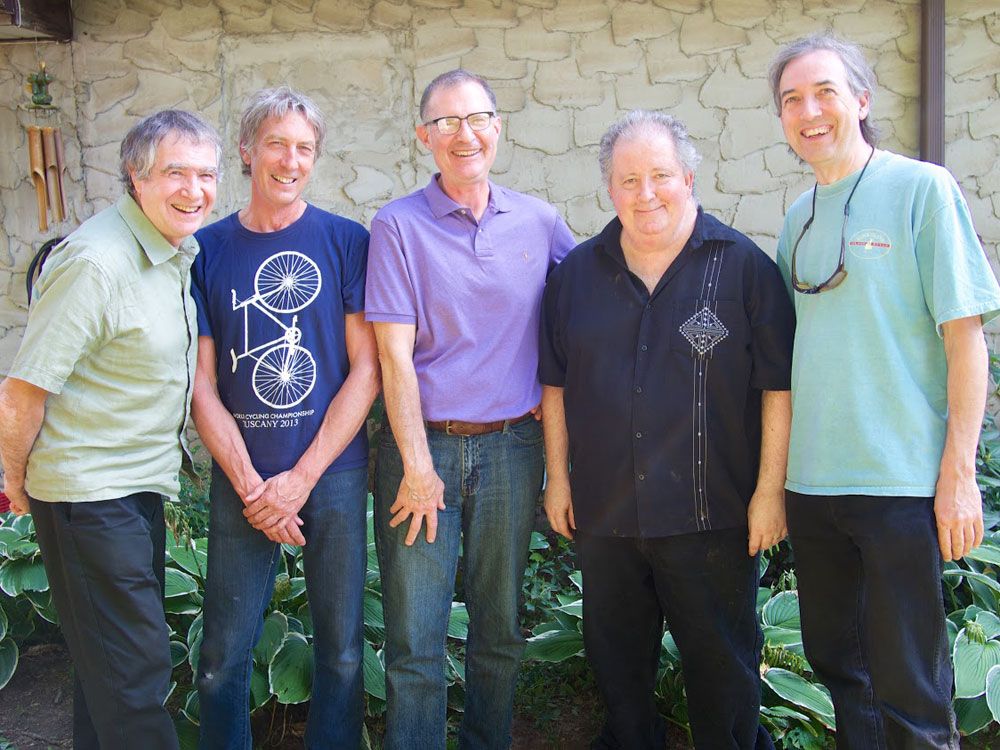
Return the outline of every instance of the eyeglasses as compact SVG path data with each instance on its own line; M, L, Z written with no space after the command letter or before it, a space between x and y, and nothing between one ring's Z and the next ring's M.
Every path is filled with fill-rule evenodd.
M797 292L804 294L815 294L834 289L844 281L848 274L845 267L846 253L846 228L849 216L849 210L850 202L873 156L875 150L873 146L867 160L845 203L840 246L840 252L838 264L832 275L826 280L815 286L805 284L799 280L796 271L796 262L797 250L804 236L812 224L815 217L816 195L818 187L818 182L814 189L812 199L812 211L793 247L791 263L791 281L793 289Z
M459 131L463 120L467 122L472 131L483 131L489 126L496 112L489 111L481 112L472 113L464 117L452 116L445 116L423 123L426 126L435 125L441 135L453 135Z

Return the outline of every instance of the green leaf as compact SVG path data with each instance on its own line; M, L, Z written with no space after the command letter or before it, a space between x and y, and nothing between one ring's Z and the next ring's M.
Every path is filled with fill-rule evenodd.
M977 614L974 622L982 626L988 638L993 639L1000 637L1000 619L992 612L983 611Z
M556 608L558 610L577 618L583 619L583 602L582 598L577 598Z
M0 567L0 589L13 599L25 591L47 591L49 587L42 560L39 556L32 559L20 558L7 560Z
M942 575L948 577L962 577L967 578L971 581L977 581L987 586L995 592L1000 594L1000 584L996 579L981 573L960 569L951 569L942 571Z
M524 655L526 659L557 663L584 654L584 643L582 634L575 630L551 630L532 637L528 639Z
M6 637L7 633L8 625L8 621L6 613L2 606L0 609L0 642Z
M40 592L30 591L26 591L25 595L31 603L36 613L43 619L53 624L58 625L59 621L53 599L50 591Z
M801 630L798 596L795 591L782 591L767 601L763 606L761 615L763 624L788 630Z
M448 626L448 636L454 638L465 641L468 635L469 617L465 604L461 602L453 602L451 606L451 611Z
M19 538L5 545L4 554L10 558L30 558L39 553L39 547L37 543L29 539Z
M807 725L811 722L809 716L791 708L783 705L767 706L762 705L760 709L761 714L771 716L783 718L793 718Z
M1000 716L1000 665L989 668L991 669L987 673L985 697L992 716L997 721Z
M956 698L971 698L983 695L986 690L986 676L992 666L1000 665L1000 641L988 640L984 643L978 643L969 639L964 627L957 636L952 656L954 665Z
M255 711L266 704L270 699L272 695L270 691L267 674L267 671L255 664L252 671L250 684L251 712Z
M171 639L169 642L169 646L172 670L176 668L185 661L188 653L186 644L180 641Z
M177 735L180 750L198 750L199 736L199 728L188 719L182 715L174 718L174 724Z
M167 548L167 553L170 559L188 573L204 580L207 570L207 553L196 548L192 549L187 546L171 546Z
M985 695L969 699L956 698L953 703L957 726L962 735L971 735L989 725L992 720L992 716Z
M164 601L164 610L166 614L175 615L196 615L202 611L202 601L193 594L189 595L171 598Z
M577 588L582 594L583 588L582 571L576 570L569 574L569 579Z
M279 611L273 611L263 621L261 638L253 650L254 661L263 668L266 669L283 643L288 632L288 620L285 614Z
M762 675L762 680L781 698L805 710L816 717L826 728L835 729L834 710L832 702L828 694L819 686L792 672L779 668L770 668Z
M453 679L448 680L452 684L456 679L464 683L465 681L465 668L463 662L451 654L446 652L446 671L450 674Z
M184 701L181 711L184 716L193 724L200 725L200 703L197 690L191 690Z
M168 567L165 570L165 579L164 598L169 599L175 597L183 596L194 593L198 591L198 584L196 580L184 571Z
M364 624L369 627L373 627L381 630L385 630L385 625L382 600L376 593L369 590L365 590L364 595Z
M673 662L680 662L680 653L673 636L668 629L665 629L661 642L661 646Z
M0 691L7 685L16 670L18 662L19 652L17 644L10 638L4 638L0 643Z
M34 528L32 515L29 514L15 517L11 525L21 536L34 536Z
M193 673L197 675L198 660L203 634L202 635L203 614L199 614L194 620L189 628L186 640L188 649L188 661Z
M386 699L385 667L374 648L366 640L364 644L363 657L363 669L365 692L382 700Z
M290 632L270 663L268 672L270 689L275 695L279 703L288 704L295 704L307 701L310 696L314 671L313 648L300 633Z
M972 550L965 555L966 558L995 565L1000 565L1000 547L984 541L981 546Z
M531 535L529 546L529 551L548 549L550 545L543 534L534 530Z
M787 647L801 645L802 641L801 631L788 629L769 625L764 625L762 629L765 642L771 646L783 646Z

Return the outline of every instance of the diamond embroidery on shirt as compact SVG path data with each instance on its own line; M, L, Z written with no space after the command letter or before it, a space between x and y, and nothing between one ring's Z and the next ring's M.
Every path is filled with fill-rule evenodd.
M705 306L680 326L679 330L697 352L701 355L711 351L715 345L727 337L729 331L710 308Z

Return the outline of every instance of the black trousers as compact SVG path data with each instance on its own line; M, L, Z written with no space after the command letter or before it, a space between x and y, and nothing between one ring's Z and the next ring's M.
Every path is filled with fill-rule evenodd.
M942 564L932 498L855 496L817 496L788 492L786 496L788 526L795 555L804 650L816 676L829 688L835 708L838 748L848 750L876 748L959 748L951 699L953 679L941 584Z
M31 509L38 541L60 623L75 669L74 750L177 750L178 744L172 719L162 704L168 692L171 670L168 635L163 608L165 533L162 498L156 493L138 493L114 500L76 503L49 503L31 499Z
M605 725L594 747L627 750L663 750L663 735L654 701L654 689L665 619L680 653L693 741L698 749L772 750L773 742L759 722L760 690L759 664L763 639L755 608L758 580L758 559L747 554L747 530L741 528L657 538L603 537L577 534L577 550L584 581L584 633L586 652L608 712Z

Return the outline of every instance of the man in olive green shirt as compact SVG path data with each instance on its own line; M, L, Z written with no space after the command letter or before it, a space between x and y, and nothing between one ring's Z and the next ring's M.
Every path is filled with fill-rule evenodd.
M128 194L74 231L52 252L35 286L24 339L7 378L0 386L0 451L4 472L4 488L15 514L31 512L58 616L75 667L74 748L88 750L177 749L177 738L164 705L171 673L168 634L162 607L165 534L162 499L177 497L197 345L195 308L189 292L189 271L198 246L190 236L204 221L214 204L220 149L217 133L198 116L168 109L143 120L127 134L121 148L121 175Z

